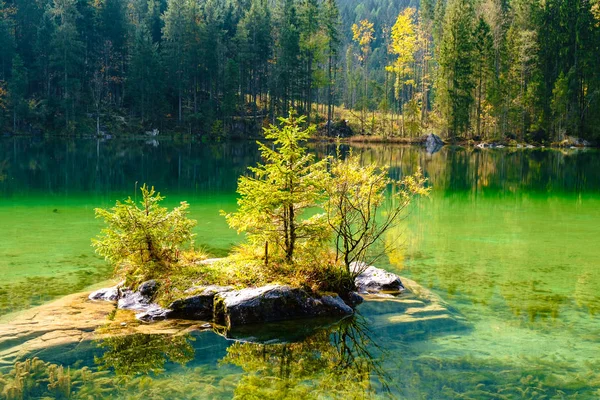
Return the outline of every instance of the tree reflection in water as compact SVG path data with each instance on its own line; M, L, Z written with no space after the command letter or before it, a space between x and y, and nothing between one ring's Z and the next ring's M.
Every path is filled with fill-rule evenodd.
M221 364L232 364L243 368L244 374L235 390L235 396L240 398L285 399L319 398L319 397L352 399L370 397L376 392L389 392L387 377L380 364L384 350L375 343L363 317L358 315L342 321L336 326L325 329L297 343L273 344L243 343L238 341L227 349L227 356L221 360Z
M95 363L99 365L99 369L112 369L116 375L122 375L131 376L147 374L158 374L164 371L166 362L171 362L183 365L194 359L195 353L194 349L190 342L193 338L189 335L143 334L133 334L115 336L104 339L99 345L104 351L103 355L95 358Z

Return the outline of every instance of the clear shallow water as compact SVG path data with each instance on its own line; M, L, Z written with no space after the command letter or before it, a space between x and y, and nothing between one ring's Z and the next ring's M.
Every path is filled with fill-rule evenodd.
M127 380L110 372L96 372L94 358L106 353L106 346L82 353L79 363L49 357L43 361L68 364L74 371L88 365L96 375L75 385L72 393L141 398L212 398L246 394L248 398L354 397L455 398L599 398L600 390L600 155L597 151L507 150L471 151L447 148L433 155L412 147L371 146L354 148L364 161L392 165L391 174L398 177L421 166L433 187L432 197L418 203L406 222L403 235L393 231L386 240L394 245L385 266L430 287L469 321L470 329L428 326L412 335L390 321L388 314L364 306L358 321L327 329L293 345L235 344L211 333L197 333L179 343L180 353L164 357L165 347L174 347L172 338L152 337L117 345L122 350L148 349L147 340L153 340L157 360L165 360L166 372ZM238 239L217 212L235 208L235 179L259 158L253 143L215 144L161 142L158 146L140 141L38 141L0 138L0 315L26 308L106 279L111 272L92 251L89 240L101 227L93 217L93 207L105 207L134 192L136 182L154 184L172 205L183 199L191 204L192 217L199 220L197 241L218 256L224 254ZM347 346L337 338L359 337ZM333 150L316 145L315 151L321 153ZM157 345L164 338L169 346Z

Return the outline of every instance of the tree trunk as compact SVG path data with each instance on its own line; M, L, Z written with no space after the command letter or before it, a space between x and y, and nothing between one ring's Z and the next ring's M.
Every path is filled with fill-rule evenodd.
M286 250L286 261L291 262L293 258L294 251L296 238L296 230L294 218L294 210L293 205L289 205L287 214L288 216L289 241Z

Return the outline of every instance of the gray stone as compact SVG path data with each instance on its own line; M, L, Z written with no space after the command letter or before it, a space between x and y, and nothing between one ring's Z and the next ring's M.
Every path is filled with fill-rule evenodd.
M158 283L154 280L149 280L139 285L138 290L138 291L142 296L152 298L158 289Z
M425 144L426 150L428 154L433 154L437 152L443 147L444 143L442 139L438 136L432 133L426 137Z
M355 284L359 293L399 292L401 292L405 290L399 277L394 274L373 266L368 266L364 263L360 262L352 262L350 266L351 271L359 274L355 279Z
M145 311L136 314L136 319L146 322L152 322L157 321L164 320L170 317L171 310L163 308L154 303L149 305Z
M121 289L124 285L124 281L113 287L99 289L91 293L88 297L90 300L97 301L117 301L121 294Z
M171 310L168 314L168 318L173 318L193 320L213 320L214 298L217 293L223 293L233 290L233 287L228 287L212 285L213 286L197 287L191 288L185 291L187 293L195 293L195 294L182 299L177 300L170 304L168 308Z
M349 292L344 298L345 303L354 308L355 307L360 304L363 303L364 300L362 296L355 292Z
M91 293L88 297L90 300L97 301L117 301L119 297L119 287L113 287L111 288L105 288L97 290Z
M284 285L270 285L262 287L238 290L219 293L215 296L214 311L215 322L225 326L229 329L241 325L288 320L300 318L349 315L353 313L353 309L347 305L335 294L318 297L313 297L301 288L294 288Z
M149 308L152 303L151 298L143 295L139 292L133 292L130 290L126 290L122 292L122 296L118 301L118 308L122 309L140 311L145 311Z

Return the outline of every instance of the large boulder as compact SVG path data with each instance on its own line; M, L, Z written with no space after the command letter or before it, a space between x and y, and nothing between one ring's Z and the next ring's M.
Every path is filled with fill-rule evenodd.
M216 294L223 293L233 290L233 288L228 286L223 286L211 285L213 286L197 287L186 290L190 295L184 298L176 300L168 306L169 311L167 314L169 318L185 319L190 320L202 320L209 321L213 319L214 299Z
M319 297L310 295L301 288L295 288L285 285L269 285L263 287L238 290L219 293L215 296L214 311L214 318L217 323L225 326L229 329L242 325L288 320L300 318L351 315L353 311L337 294L325 295Z
M150 322L168 319L195 320L213 321L214 299L216 294L233 290L233 288L228 286L222 286L212 285L210 286L199 286L188 289L185 292L187 296L172 302L167 308L163 308L154 303L146 304L134 309L141 311L140 313L136 314L136 318L145 322Z
M438 136L432 133L426 136L425 144L426 150L428 154L433 154L437 152L443 147L444 143L442 139Z
M405 290L400 277L383 269L377 268L373 266L369 266L362 262L352 262L350 266L351 271L359 274L355 279L355 284L359 293L379 293L383 292L392 293L398 293Z

